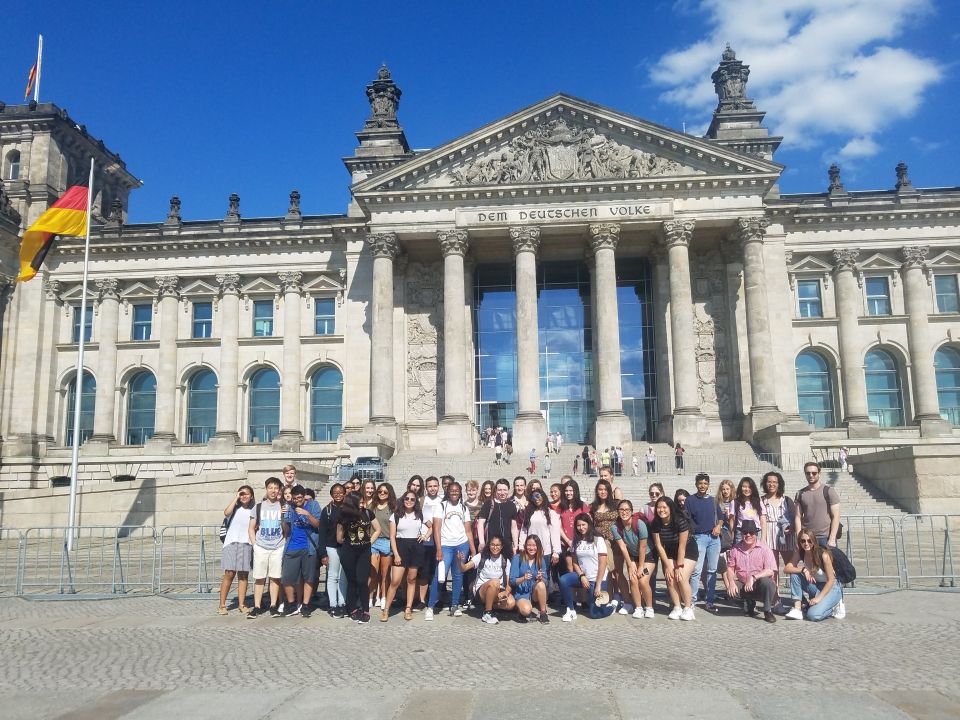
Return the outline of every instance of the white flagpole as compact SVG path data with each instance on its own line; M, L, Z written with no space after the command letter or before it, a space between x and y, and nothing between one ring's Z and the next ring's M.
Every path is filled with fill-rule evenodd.
M34 89L34 101L39 103L39 97L42 63L43 37L41 33L38 40L37 71Z
M85 321L87 301L88 269L90 246L90 236L92 220L92 210L94 167L94 159L91 157L87 202L87 222L84 255L80 312L80 326L74 395L75 405L74 409L69 503L68 514L67 550L72 551L73 545L78 483L78 466L80 442L80 422L82 399L82 382L86 327Z

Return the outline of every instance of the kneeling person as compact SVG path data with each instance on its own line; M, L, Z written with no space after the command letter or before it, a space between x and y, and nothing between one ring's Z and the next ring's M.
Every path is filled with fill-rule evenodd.
M483 550L465 563L462 552L457 555L461 570L465 572L473 568L477 568L477 576L473 588L475 603L484 606L483 622L496 625L499 621L492 610L512 610L516 605L509 583L509 562L504 551L504 539L498 535L493 535Z
M777 621L772 610L778 599L778 592L774 577L777 571L777 561L771 549L757 540L758 528L753 520L744 520L741 525L742 540L731 548L728 554L726 574L727 586L732 597L743 597L745 601L745 612L749 615L754 615L756 602L761 600L764 610L764 619L771 624Z

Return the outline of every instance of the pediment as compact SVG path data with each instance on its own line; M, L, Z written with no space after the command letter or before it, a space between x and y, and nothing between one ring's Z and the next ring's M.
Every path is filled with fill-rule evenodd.
M158 289L154 286L150 286L142 282L137 281L124 289L120 294L122 299L126 300L146 298L153 298L157 295Z
M527 186L533 184L619 182L652 178L688 178L745 175L779 175L782 166L594 104L564 95L557 95L435 149L421 153L386 172L354 185L354 196L372 195L386 192L441 191L469 187Z
M337 292L343 290L343 285L327 275L321 275L304 284L304 289L307 294L321 292Z
M82 284L78 283L60 290L59 299L64 303L80 303L82 295ZM87 288L87 294L88 302L97 298L96 288L91 285Z
M793 272L829 273L833 269L831 265L823 260L811 255L807 255L797 262L790 265L789 270Z
M280 290L279 286L263 278L259 277L243 286L242 291L243 295L267 294L276 295L280 294Z
M899 270L901 266L900 262L882 253L876 253L858 264L860 271L886 271Z
M927 261L927 266L934 268L942 267L949 268L954 268L960 265L960 255L958 255L952 251L948 250L941 253L935 257Z
M219 288L202 279L197 279L181 287L180 292L184 297L205 296L215 296L219 295Z

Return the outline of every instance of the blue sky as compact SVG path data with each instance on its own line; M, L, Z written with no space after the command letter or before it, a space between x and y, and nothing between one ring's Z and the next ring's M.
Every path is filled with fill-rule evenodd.
M363 89L385 61L403 92L399 117L413 148L434 147L561 90L678 129L702 133L716 104L709 77L727 40L752 69L747 91L768 114L765 124L787 136L775 159L787 166L781 185L783 192L817 192L826 188L826 166L839 160L847 190L892 188L896 162L906 160L916 186L960 186L958 139L960 4L949 0L698 0L580 3L567 1L462 3L200 2L131 3L107 0L91 3L8 0L2 14L5 30L0 52L0 101L19 103L40 32L45 42L41 100L58 104L121 156L145 185L130 197L132 222L162 221L173 193L181 197L184 220L218 218L225 215L229 193L238 192L245 218L284 214L290 189L300 189L304 214L345 213L349 177L339 158L351 154L369 108Z

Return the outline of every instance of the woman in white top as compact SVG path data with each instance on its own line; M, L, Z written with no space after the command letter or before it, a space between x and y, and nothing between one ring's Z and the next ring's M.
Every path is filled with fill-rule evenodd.
M458 617L462 615L460 603L463 580L463 574L454 560L458 554L464 554L469 550L471 557L475 554L471 514L462 498L461 486L457 481L451 481L446 488L440 507L440 515L434 514L433 533L437 564L442 570L435 573L430 588L425 619L429 620L433 618L433 610L439 598L439 582L445 582L447 567L451 570L453 580L450 603L450 615Z
M218 614L227 616L226 599L235 577L238 577L238 603L241 614L249 611L245 604L248 585L248 573L252 569L253 549L248 533L252 510L254 506L254 490L248 485L243 485L225 508L223 514L229 521L222 551L222 568L224 573L220 589Z
M430 536L432 522L425 523L415 490L410 489L404 492L394 514L390 516L389 534L394 566L384 608L381 612L381 622L387 622L390 608L402 579L406 576L406 606L404 614L404 620L412 620L412 604L416 596L417 575L424 562L422 542Z
M468 562L464 562L464 553L458 553L457 557L462 573L474 568L478 571L473 588L476 604L482 604L484 608L483 623L498 624L498 618L493 613L494 609L510 611L516 606L509 581L510 562L504 551L504 539L498 535L493 535L489 539L482 552L472 557Z
M566 607L566 612L562 618L563 622L570 622L577 619L574 600L574 590L586 597L592 618L604 618L612 614L615 608L604 599L607 582L607 566L608 550L604 539L595 533L593 517L585 512L576 516L574 523L575 536L572 548L573 560L573 571L560 577L560 588Z

